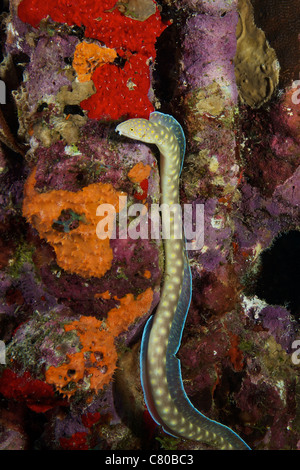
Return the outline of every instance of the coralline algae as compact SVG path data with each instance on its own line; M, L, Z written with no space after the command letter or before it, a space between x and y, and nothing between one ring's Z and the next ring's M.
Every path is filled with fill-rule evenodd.
M188 84L193 90L197 88L204 88L213 83L217 83L225 95L229 96L235 102L237 98L234 80L234 70L230 61L234 56L236 51L235 30L238 20L238 16L236 11L231 11L220 17L219 15L213 16L202 14L191 17L187 22L186 27L183 33L184 37L183 47L186 52L183 57L183 75L182 80ZM199 76L199 68L203 70Z

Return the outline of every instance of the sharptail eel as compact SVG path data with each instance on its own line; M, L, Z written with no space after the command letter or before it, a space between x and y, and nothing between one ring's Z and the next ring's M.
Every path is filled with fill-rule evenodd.
M180 363L176 355L179 348L186 318L190 305L192 290L191 272L185 248L185 237L177 238L176 218L170 215L168 221L162 216L162 229L165 224L170 224L170 238L164 240L165 260L165 277L159 305L154 316L150 317L144 329L141 347L141 378L146 405L153 419L163 427L164 431L174 436L206 443L220 449L249 449L246 443L234 432L228 427L206 417L194 407L187 396L183 386ZM148 143L156 144L160 152L161 192L161 204L167 204L171 211L174 204L179 205L179 178L183 162L185 150L185 136L179 123L172 116L153 111L148 120L144 119L131 119L121 123L116 127L116 131L129 138Z

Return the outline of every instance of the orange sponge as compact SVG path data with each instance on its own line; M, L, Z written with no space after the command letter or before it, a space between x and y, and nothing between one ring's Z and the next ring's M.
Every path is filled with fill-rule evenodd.
M116 191L110 183L94 183L77 192L62 190L55 190L45 193L39 193L35 191L35 169L29 177L24 187L23 215L36 229L41 237L51 244L55 251L58 265L66 271L78 274L86 278L93 276L101 277L110 269L113 258L113 254L108 237L102 241L97 237L96 228L100 218L96 214L97 207L101 204L112 204L117 212L123 209L119 205L119 196L124 196L126 193ZM63 232L56 229L63 213L75 214L76 222L72 229Z
M120 299L120 308L114 308L108 313L108 317L106 322L98 320L94 317L81 316L80 319L64 326L65 332L70 331L75 329L80 339L81 347L81 351L67 355L67 361L58 367L50 366L46 372L46 382L55 386L58 391L67 396L72 396L76 391L80 390L84 391L88 389L94 392L98 391L111 381L115 370L118 356L114 340L122 331L127 330L130 324L149 311L153 298L153 291L149 287L145 292L141 293L135 300L131 293Z
M131 170L129 171L128 176L131 181L135 183L141 183L141 182L149 177L151 170L151 166L147 164L145 166L142 162L138 162L140 163L135 164Z
M92 75L94 71L97 67L102 65L106 63L113 62L117 56L117 52L113 49L100 46L94 43L89 43L84 41L84 42L78 44L75 49L73 63L73 67L77 73L78 79L81 82L85 82L91 80Z

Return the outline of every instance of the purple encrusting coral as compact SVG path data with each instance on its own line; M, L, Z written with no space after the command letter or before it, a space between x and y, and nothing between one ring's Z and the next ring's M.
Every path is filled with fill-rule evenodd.
M198 258L206 271L214 271L220 263L224 263L228 256L230 249L230 244L231 228L226 225L226 219L222 215L216 216L216 200L212 199L207 199L204 204L204 213L205 217L204 222L204 244L205 248L201 254L197 253L202 258ZM200 200L196 200L193 204L198 204Z
M274 196L278 202L286 205L286 213L290 208L291 205L295 210L295 215L297 215L297 209L299 209L300 193L300 168L298 167L292 176L285 182L281 185L277 186L274 192Z
M235 83L234 69L231 62L236 50L235 29L238 19L238 15L236 11L231 11L222 17L198 14L188 20L185 29L183 47L185 52L183 60L184 68L182 76L182 81L187 83L189 89L194 89L205 87L216 81L231 99L233 103L237 103L237 91Z
M19 290L22 296L22 300L33 310L37 310L41 313L47 312L48 310L57 306L57 300L50 294L46 290L37 279L32 265L26 262L21 265L19 274L17 278L7 275L1 274L1 280L0 284L1 288L1 295L2 300L10 289L14 291ZM13 312L17 307L15 303L9 306L8 312L9 311Z
M75 405L70 413L63 419L56 417L54 420L51 432L56 445L59 447L59 440L63 437L71 437L76 432L87 432L88 430L87 425L83 423L85 415L98 413L100 409L102 418L108 417L111 425L116 425L120 423L120 419L115 410L112 386L111 384L100 397L95 399L91 405L87 405L83 408ZM99 436L94 445L94 447L102 440Z
M41 103L51 97L56 95L61 87L65 85L70 86L70 79L67 78L64 72L66 65L65 59L73 56L78 39L71 36L63 37L54 35L53 37L46 36L39 39L36 46L32 51L29 64L26 69L25 73L28 78L25 84L26 90L28 94L28 105L32 112L36 111L37 103Z
M13 0L9 2L10 14L5 20L7 30L6 31L7 37L6 35L5 49L7 53L13 56L18 54L23 53L29 56L33 52L34 46L31 40L35 35L35 29L30 25L21 21L17 14L19 0Z
M73 435L74 433L79 432L87 432L86 427L82 424L80 416L76 416L68 415L62 420L58 418L56 418L54 422L55 430L55 438L56 438L58 442L61 437L69 437Z
M0 314L4 316L4 315L8 315L9 316L14 314L16 310L17 306L14 304L8 304L6 299L5 296L6 294L12 286L13 282L11 278L3 273L1 273L0 276L0 303L1 301L0 308Z
M74 145L66 146L61 140L48 148L44 147L39 148L36 153L37 162L36 181L36 189L42 191L58 190L77 191L90 184L97 182L105 183L109 182L113 184L113 188L132 191L133 186L127 176L128 172L136 163L141 162L145 165L155 166L156 160L148 147L142 144L137 146L131 143L115 144L110 138L112 130L104 129L95 121L89 121L82 129L82 136ZM149 179L149 194L155 194L158 189L157 171L152 170Z
M23 165L18 157L14 160L6 157L4 151L0 147L0 222L3 223L10 217L14 217L20 214L23 196L24 176L26 177L26 169L24 172Z
M277 187L272 198L266 198L261 195L257 189L245 184L241 189L242 198L236 211L235 222L235 235L238 242L242 249L246 249L251 247L255 248L256 244L260 241L263 249L268 247L273 239L280 233L297 228L298 224L299 199L297 199L297 189L299 182L299 177L295 172L294 176L287 180L284 184ZM238 215L241 210L247 215L247 227Z
M297 338L297 326L296 322L292 322L290 312L286 309L282 307L278 306L270 306L263 308L260 312L259 317L262 324L264 328L267 328L274 337L277 343L281 345L287 352L291 353L293 340Z
M6 430L1 430L0 433L0 442L1 440L0 449L3 450L24 450L26 447L27 442L26 441L26 436L20 430L8 429Z
M131 292L138 293L145 291L150 285L159 283L161 275L158 263L158 255L157 246L152 244L150 240L137 241L116 239L111 241L111 245L114 255L114 262L112 268L101 279L93 278L84 280L79 276L75 274L70 274L59 270L59 276L57 276L57 267L54 261L48 266L42 266L40 269L40 274L48 290L54 294L59 301L72 308L74 312L78 314L89 315L93 312L97 316L101 317L105 316L107 312L118 305L117 301L113 298L109 299L97 298L95 295L105 291L113 292L116 297L120 298ZM148 270L151 274L151 280L143 277L144 270ZM127 264L127 259L129 255L131 258L131 263Z
M180 8L188 8L199 13L203 13L208 14L212 16L225 16L226 13L232 11L236 11L237 7L237 0L212 0L214 1L208 0L176 0L176 5Z
M42 286L40 282L37 281L34 271L33 267L28 263L24 263L20 271L20 276L17 282L17 287L21 290L24 300L28 306L29 304L33 310L38 310L42 314L57 306L57 302L54 296L50 294L46 291L45 286Z

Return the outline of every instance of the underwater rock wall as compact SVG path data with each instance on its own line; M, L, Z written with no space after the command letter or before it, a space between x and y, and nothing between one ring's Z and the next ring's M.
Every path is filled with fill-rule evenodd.
M119 121L132 117L147 117L155 109L173 114L182 124L188 143L181 179L181 203L204 206L204 244L200 249L188 252L193 275L193 296L179 354L185 389L196 408L237 432L252 449L297 449L300 441L299 404L299 366L293 358L293 342L299 338L300 299L296 289L299 270L299 124L296 76L282 82L280 59L264 31L255 23L260 6L247 0L182 0L76 1L11 0L8 9L2 15L3 59L0 78L13 77L8 86L8 102L1 108L11 133L1 118L0 187L1 272L0 283L0 338L6 345L6 362L0 365L1 449L201 449L207 446L167 436L152 422L144 402L139 375L139 345L144 324L159 302L164 256L160 240L121 237L120 213L127 208L127 223L135 224L129 208L137 202L147 209L159 201L159 154L150 146L118 137L114 129ZM113 205L117 222L117 232L102 241L96 233L102 217L96 213L100 203ZM176 41L176 54L168 54L168 41ZM271 8L268 12L270 24L274 20ZM146 214L150 230L154 221Z
M293 448L297 445L297 416L292 410L297 408L297 397L294 393L298 383L297 369L291 359L293 341L297 338L299 309L296 281L299 264L299 197L296 193L299 186L298 173L299 159L298 136L293 132L298 113L291 98L295 90L292 83L284 90L277 89L280 65L263 32L255 26L250 1L214 2L214 9L208 9L207 2L179 2L193 11L193 16L187 20L183 33L182 64L179 101L184 111L185 128L188 139L188 149L182 179L183 198L196 204L203 203L205 212L204 245L199 252L190 253L193 276L193 298L180 354L188 394L196 407L213 418L234 428L252 447L260 449ZM285 371L278 374L278 362L282 363ZM286 431L292 422L293 432Z

